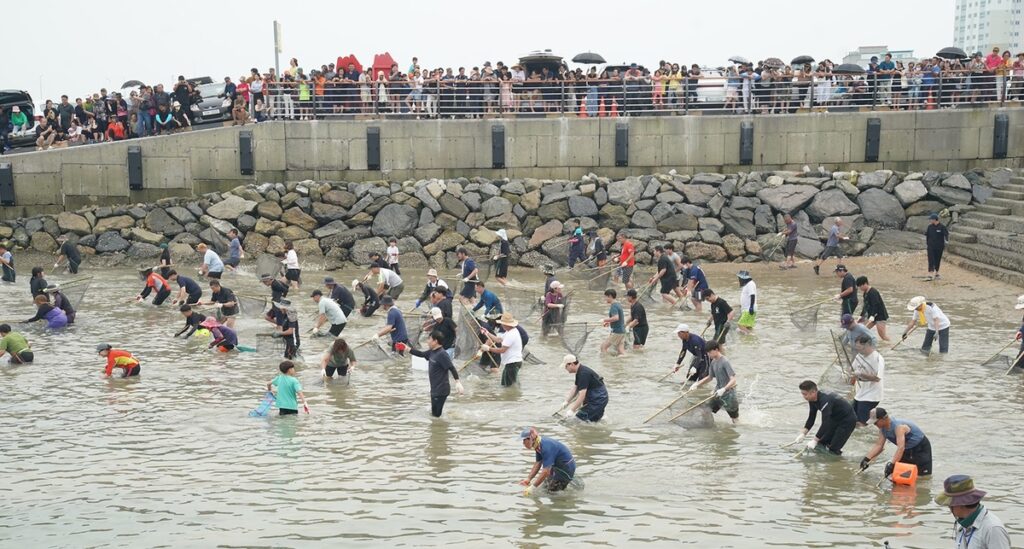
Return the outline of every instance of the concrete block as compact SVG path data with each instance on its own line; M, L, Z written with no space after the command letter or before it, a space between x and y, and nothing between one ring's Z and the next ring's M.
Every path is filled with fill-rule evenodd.
M62 196L61 179L59 174L35 173L24 173L14 175L15 205L20 206L32 206L59 205L63 203Z
M67 194L108 197L109 196L128 197L127 168L126 163L121 165L89 164L69 164L62 165L61 179L63 183L63 191ZM144 163L144 170L150 160L146 159ZM145 184L150 185L148 179Z
M506 168L512 168L533 167L537 166L537 140L536 136L524 136L514 137L507 134L506 157Z
M888 123L884 123L880 135L880 144L878 160L885 162L890 161L906 161L914 159L914 129L908 129L888 130Z
M192 179L189 158L148 158L144 157L143 166L144 187L151 189L181 189L185 195L191 192L191 183ZM123 185L127 188L126 174Z

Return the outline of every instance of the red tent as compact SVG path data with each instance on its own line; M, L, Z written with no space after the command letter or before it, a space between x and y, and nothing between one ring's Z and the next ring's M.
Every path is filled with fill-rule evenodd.
M372 65L372 77L376 81L378 73L382 72L386 75L389 75L391 71L391 67L395 62L390 53L386 52L381 54L376 54L374 57L374 61Z
M347 70L349 64L354 64L355 70L361 73L363 71L363 67L354 54L350 54L345 57L337 57L336 68L339 73Z

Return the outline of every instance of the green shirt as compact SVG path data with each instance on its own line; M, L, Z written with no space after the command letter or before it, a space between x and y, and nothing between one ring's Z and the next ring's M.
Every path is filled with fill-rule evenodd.
M297 399L297 393L302 391L301 385L297 378L284 374L280 374L272 381L272 385L278 388L276 396L277 405L279 409L298 410Z
M328 361L328 366L335 368L345 368L352 362L356 361L355 353L351 347L348 347L345 352L332 353Z
M16 355L29 348L29 345L25 337L19 333L12 332L0 339L0 351L5 351L13 355Z

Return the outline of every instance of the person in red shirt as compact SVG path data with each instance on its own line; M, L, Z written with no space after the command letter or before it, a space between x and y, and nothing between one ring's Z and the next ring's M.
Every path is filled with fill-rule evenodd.
M152 292L156 292L152 304L159 306L171 295L171 290L168 281L159 274L155 273L152 268L140 269L140 277L146 281L146 285L142 291L136 296L136 301L142 301Z
M624 234L620 232L617 237L621 246L621 250L619 256L619 262L620 266L618 270L619 277L627 289L633 289L634 287L632 280L632 276L635 264L635 247L633 243L628 240Z
M115 118L110 121L106 132L106 136L109 141L117 141L125 139L125 128L119 118Z
M140 362L129 351L114 349L107 343L98 344L96 348L99 355L106 358L106 365L104 373L105 377L111 377L114 368L121 368L123 372L121 377L125 377L138 376L141 369Z

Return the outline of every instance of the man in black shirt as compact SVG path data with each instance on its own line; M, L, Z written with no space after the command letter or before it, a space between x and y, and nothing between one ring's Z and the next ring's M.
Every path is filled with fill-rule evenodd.
M272 302L276 302L286 297L290 288L289 284L276 279L271 274L262 274L260 277L261 282L271 290L271 298Z
M889 317L883 300L878 290L870 286L867 276L861 276L856 279L856 283L863 296L863 302L859 322L864 324L868 328L876 328L879 338L885 341L889 341L886 331L886 324Z
M222 287L219 280L214 279L210 281L211 295L211 300L208 304L216 304L224 318L222 323L229 328L234 328L235 318L239 311L237 300L232 290L226 287Z
M276 316L277 330L271 335L276 338L281 338L285 341L284 358L290 360L297 356L300 343L299 325L297 312L293 307L290 301L286 299L282 299L274 303L275 307L279 312Z
M608 403L608 393L602 377L593 370L579 363L576 355L568 354L563 357L563 364L567 372L575 374L574 385L570 390L562 407L566 409L566 418L574 415L582 421L597 422L603 417L605 409Z
M436 332L440 333L442 337L441 343L444 350L450 357L454 358L454 351L457 335L457 327L454 321L449 317L445 317L441 309L437 307L431 307L430 314L431 319L426 324L423 329L426 333Z
M660 281L660 293L664 301L674 307L677 303L676 299L672 297L678 288L679 282L675 267L662 246L656 246L654 250L654 254L657 260L657 273L651 277L647 284L652 285L656 282Z
M630 306L629 321L625 328L632 330L633 336L633 350L640 350L644 348L649 331L645 307L639 302L637 290L633 289L629 289L626 294L628 303Z
M447 289L439 286L432 291L430 295L430 301L433 307L439 308L445 318L453 318L452 304L452 300L447 294Z
M329 297L333 300L338 303L346 317L350 316L351 311L355 309L355 303L354 298L349 290L343 285L338 285L332 277L325 277L323 282L329 293Z
M179 337L183 334L186 339L192 336L199 327L202 322L206 320L205 315L192 311L192 307L187 304L183 304L179 309L185 320L185 324L181 331L177 332L174 336L175 338Z
M79 266L81 262L81 256L76 246L70 242L68 235L61 235L57 240L60 244L58 255L53 268L58 267L59 263L65 259L68 261L68 272L72 274L77 274Z
M179 291L177 297L172 301L172 305L180 303L187 305L197 304L201 301L202 292L201 287L191 278L180 275L172 268L168 273L168 281L177 283L179 287Z
M949 234L947 228L940 222L938 214L933 213L929 216L930 222L926 230L926 242L928 261L928 276L936 279L940 279L939 269L943 253L946 243L949 239Z
M733 320L734 316L733 310L729 304L712 290L708 289L703 292L703 298L710 303L711 315L707 322L707 327L713 323L715 328L714 334L712 339L717 342L722 343L724 340L729 329L729 321Z
M435 330L428 336L428 351L421 351L414 349L409 350L412 355L427 359L428 365L428 376L431 389L431 412L434 417L440 417L442 413L444 404L450 393L449 373L455 380L458 393L463 394L464 390L459 378L458 372L454 365L450 356L444 350L442 341L444 337L439 331Z
M841 305L840 318L844 314L848 314L853 315L857 307L859 302L856 291L856 284L854 276L850 274L844 264L838 264L834 271L837 277L841 279L841 292L835 296L836 300L841 301Z
M850 403L835 394L819 392L817 385L813 381L805 380L799 386L803 398L808 402L809 410L808 418L801 432L795 441L797 443L802 442L815 422L820 410L822 417L822 423L812 440L807 443L807 448L812 451L820 444L824 445L830 452L836 455L841 455L844 446L855 428L856 422L856 415Z

